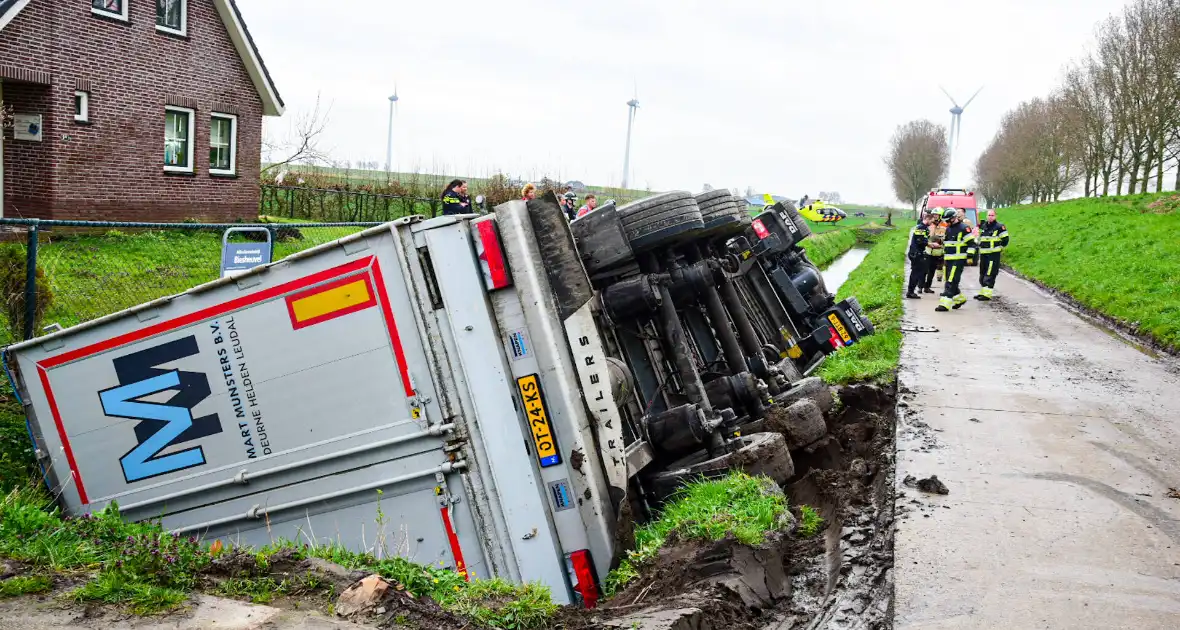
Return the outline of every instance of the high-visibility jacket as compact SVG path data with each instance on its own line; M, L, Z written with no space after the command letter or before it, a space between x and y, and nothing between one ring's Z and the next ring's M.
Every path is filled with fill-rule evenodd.
M929 229L928 242L926 249L926 253L931 256L940 257L944 256L944 251L941 245L945 236L946 230L946 226L940 223L930 225Z
M452 189L442 196L443 210L442 215L465 214L469 212L469 198L460 194Z
M1005 225L998 222L986 222L980 226L979 235L979 250L981 254L998 253L1008 246L1009 242L1009 236Z
M978 249L975 237L961 221L948 227L944 240L945 255L943 259L947 261L966 260L969 252Z

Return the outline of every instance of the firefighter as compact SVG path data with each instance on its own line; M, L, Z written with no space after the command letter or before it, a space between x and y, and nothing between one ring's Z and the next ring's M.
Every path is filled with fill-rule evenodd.
M943 215L948 225L944 239L944 258L946 278L945 286L936 311L943 312L959 308L966 302L966 298L960 293L959 286L969 253L977 249L974 235L966 229L962 217L953 209L946 209Z
M925 251L926 255L926 275L923 285L923 292L929 294L936 293L931 288L937 272L939 282L942 281L942 272L944 251L943 246L943 240L945 233L945 227L942 223L943 208L935 208L926 215L930 218L929 230L929 241Z
M929 236L930 215L923 215L911 231L907 254L911 265L908 287L905 297L909 299L921 299L916 292L925 281L926 273L926 252Z
M979 227L980 277L980 293L975 296L975 300L990 301L994 296L994 288L1000 265L1001 252L1009 243L1009 236L1005 225L996 221L996 213L994 209L987 212L987 221Z

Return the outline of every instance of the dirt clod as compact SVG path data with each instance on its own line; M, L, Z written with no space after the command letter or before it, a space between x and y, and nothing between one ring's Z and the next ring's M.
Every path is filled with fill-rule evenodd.
M905 485L916 488L921 491L931 494L948 495L950 491L945 484L935 475L922 479L916 479L913 475L909 475L902 481Z
M1180 489L1176 488L1169 488L1166 496L1169 498L1180 499Z
M379 575L373 574L365 578L342 593L336 602L335 611L338 616L346 617L374 610L380 603L393 586Z

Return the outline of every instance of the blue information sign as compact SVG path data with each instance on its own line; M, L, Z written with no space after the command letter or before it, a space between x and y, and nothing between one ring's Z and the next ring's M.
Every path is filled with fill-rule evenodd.
M270 238L270 231L265 228L231 228L226 230L223 240L223 249L221 265L221 277L243 272L258 266L271 263L272 245ZM266 240L262 242L245 242L229 243L229 235L235 232L258 232L265 235Z

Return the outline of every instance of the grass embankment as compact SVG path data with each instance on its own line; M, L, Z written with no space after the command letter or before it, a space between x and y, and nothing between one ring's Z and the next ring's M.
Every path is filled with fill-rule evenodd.
M1099 199L1080 199L1045 205L1025 206L998 210L999 220L1008 227L1012 244L1003 254L1002 261L1021 273L1069 295L1085 306L1120 321L1131 331L1142 335L1173 352L1180 351L1180 194L1168 193ZM997 291L1003 292L1002 279Z
M875 327L875 334L850 347L828 357L817 374L830 384L891 380L898 364L902 336L899 328L903 311L901 301L902 297L906 241L908 237L907 230L895 229L874 236L875 243L865 259L849 276L838 292L837 300L855 296Z
M853 230L839 230L814 235L804 240L801 244L811 262L821 269L825 268L842 255L857 244L857 233Z
M609 597L639 577L641 569L654 560L668 539L717 541L731 535L739 542L749 545L760 545L770 533L786 529L790 522L787 500L774 482L767 477L753 477L742 472L731 472L725 477L714 480L704 480L687 485L681 490L678 498L665 507L659 518L639 528L636 533L636 549L627 552L627 558L605 579L605 591ZM801 520L797 533L805 537L816 535L822 526L822 519L813 508L802 506Z
M162 297L182 292L219 277L223 235L209 231L188 231L170 230L130 234L114 231L99 235L42 235L38 260L50 283L53 299L43 319L43 324L57 323L67 327ZM354 227L328 227L324 228L298 228L297 237L283 239L275 244L273 258L277 260L299 251L337 239L363 229ZM0 327L0 343L11 343L7 325ZM4 247L20 248L23 261L23 245L9 244Z

